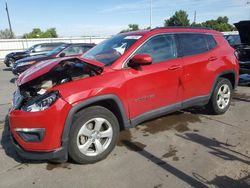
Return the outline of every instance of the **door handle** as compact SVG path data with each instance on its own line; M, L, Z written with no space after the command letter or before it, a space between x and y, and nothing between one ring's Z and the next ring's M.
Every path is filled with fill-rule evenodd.
M181 68L181 65L173 65L169 67L168 70L176 70Z
M217 60L217 57L212 57L208 58L208 61L213 61Z

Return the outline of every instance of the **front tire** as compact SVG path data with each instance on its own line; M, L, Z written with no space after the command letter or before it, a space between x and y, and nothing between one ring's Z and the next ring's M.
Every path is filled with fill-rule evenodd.
M216 115L224 114L228 109L229 109L232 97L233 90L231 82L228 79L224 78L219 78L219 79L215 87L209 102L207 106L206 106L210 113Z
M10 58L9 61L9 67L12 68L13 68L15 61L13 58Z
M74 160L76 163L85 164L94 163L103 159L107 157L110 152L112 151L116 144L118 138L119 132L119 124L117 119L113 113L107 109L103 107L99 106L92 106L94 107L89 107L79 112L76 116L70 131L69 138L69 154L70 158Z

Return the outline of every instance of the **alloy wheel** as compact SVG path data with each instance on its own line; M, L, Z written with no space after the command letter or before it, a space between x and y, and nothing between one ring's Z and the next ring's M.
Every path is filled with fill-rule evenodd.
M113 130L111 125L106 119L102 118L93 118L85 123L80 129L77 135L77 144L79 151L83 154L87 156L96 156L100 154L107 149L111 142L113 135Z
M217 95L217 104L220 109L223 109L227 107L230 101L230 99L231 95L229 86L227 84L223 84L219 89Z

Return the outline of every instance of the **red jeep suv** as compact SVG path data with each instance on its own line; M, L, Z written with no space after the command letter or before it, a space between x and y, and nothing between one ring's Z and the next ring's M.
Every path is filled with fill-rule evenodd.
M222 114L226 112L230 105L233 90L237 85L238 79L239 65L233 49L219 32L203 28L181 28L171 27L119 34L101 43L80 57L55 59L41 62L33 66L18 77L17 84L18 88L13 97L13 106L9 112L11 136L17 152L21 157L36 160L49 160L63 162L67 160L68 156L78 163L93 163L105 158L112 150L116 144L120 130L132 127L145 121L160 116L182 109L194 106L206 106L209 111L214 114Z

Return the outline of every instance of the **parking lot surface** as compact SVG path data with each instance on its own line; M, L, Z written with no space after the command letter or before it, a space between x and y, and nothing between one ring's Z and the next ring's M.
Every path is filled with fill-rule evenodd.
M189 109L181 111L150 121L131 129L121 132L120 138L117 146L109 156L104 160L95 164L87 165L78 165L71 162L60 164L53 164L46 162L38 162L23 160L18 157L13 149L9 139L8 122L4 121L11 103L12 94L15 89L15 78L10 71L0 62L0 137L1 141L0 156L0 187L103 187L117 187L121 188L134 187L152 188L169 187L219 187L223 188L234 187L250 187L250 87L238 87L233 99L230 109L226 114L218 116L207 115L205 111L201 109Z

